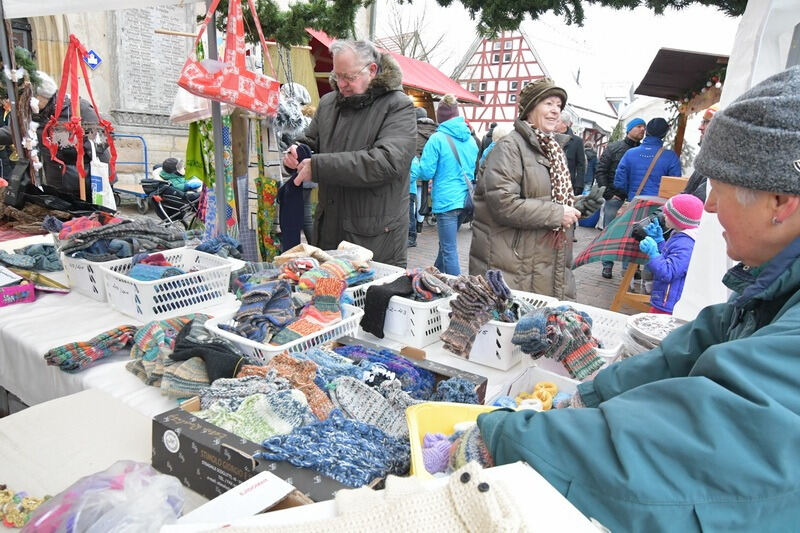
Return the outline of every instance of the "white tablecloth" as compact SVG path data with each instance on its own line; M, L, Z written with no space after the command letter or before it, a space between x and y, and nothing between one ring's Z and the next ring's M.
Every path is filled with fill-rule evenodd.
M46 363L43 356L51 348L77 341L86 341L104 331L124 324L143 325L140 321L112 309L107 302L99 302L77 293L59 294L37 292L36 302L0 307L0 385L17 396L27 405L33 405L91 388L101 389L151 418L178 405L176 401L161 395L160 389L147 386L138 378L125 369L129 348L109 358L103 359L86 369L72 375ZM53 242L49 236L41 236L0 243L0 249L11 250L38 242ZM201 311L210 315L234 311L239 304L230 293L224 303ZM48 277L67 283L63 272L45 273Z
M82 477L104 470L119 460L131 460L149 464L152 451L152 420L96 388L40 404L12 415L0 419L0 478L11 490L28 492L32 496L56 495ZM208 500L184 486L186 512Z

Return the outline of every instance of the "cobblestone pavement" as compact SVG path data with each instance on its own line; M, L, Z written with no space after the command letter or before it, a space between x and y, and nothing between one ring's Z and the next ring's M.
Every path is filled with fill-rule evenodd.
M606 279L601 276L602 266L600 262L595 262L583 266L573 271L575 277L578 302L608 310L617 290L623 271L619 265L615 265L614 276L611 280ZM435 226L431 227L426 225L417 239L417 247L409 249L408 258L408 266L423 268L433 264L436 258L438 249L438 237ZM464 224L459 231L458 240L459 262L463 273L468 272L468 260L471 237L471 231L468 226ZM576 234L578 242L574 243L573 249L576 256L599 234L599 230L592 228L586 228L578 226ZM127 216L135 218L143 216L136 212L135 205L126 201L121 207L121 211ZM635 314L636 310L624 307L621 311L628 314ZM152 212L145 216L156 217Z

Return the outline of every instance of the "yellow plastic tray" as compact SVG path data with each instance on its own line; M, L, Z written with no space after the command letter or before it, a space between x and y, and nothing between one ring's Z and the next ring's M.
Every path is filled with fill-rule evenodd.
M433 476L425 469L422 454L422 444L424 436L428 433L435 433L452 434L454 425L461 422L477 420L478 415L498 409L496 406L477 405L441 402L428 402L411 406L406 409L406 416L409 432L411 457L410 474L423 478L432 478Z

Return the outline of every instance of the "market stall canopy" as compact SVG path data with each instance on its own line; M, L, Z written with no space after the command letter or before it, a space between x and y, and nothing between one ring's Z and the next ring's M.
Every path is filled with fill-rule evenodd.
M110 5L107 0L1 0L5 19L32 17L99 11L106 11L110 9L118 10L132 8L143 8L156 6L177 4L196 3L201 0L116 0Z
M402 82L404 87L418 89L440 95L453 94L459 101L478 104L483 104L475 95L465 89L458 83L447 76L435 67L425 62L410 58L388 50L383 50L393 56L400 66L403 74ZM321 31L306 29L308 33L325 47L329 47L335 39Z
M665 48L661 48L655 57L635 93L636 94L672 100L682 99L687 91L707 77L708 73L727 64L729 57L725 55L710 54Z

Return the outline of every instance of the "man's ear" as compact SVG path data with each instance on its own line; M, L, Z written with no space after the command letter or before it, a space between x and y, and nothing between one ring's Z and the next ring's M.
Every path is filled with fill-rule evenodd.
M785 194L777 194L773 196L775 219L779 221L783 221L797 213L800 208L800 196Z

